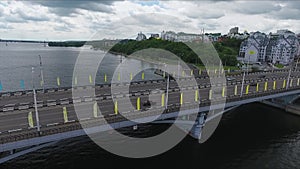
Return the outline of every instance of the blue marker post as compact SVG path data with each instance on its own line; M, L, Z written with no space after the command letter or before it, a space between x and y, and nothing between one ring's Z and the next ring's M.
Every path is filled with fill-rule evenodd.
M4 90L3 89L1 81L0 82L0 91Z
M25 88L25 84L24 80L20 80L20 87L23 91Z

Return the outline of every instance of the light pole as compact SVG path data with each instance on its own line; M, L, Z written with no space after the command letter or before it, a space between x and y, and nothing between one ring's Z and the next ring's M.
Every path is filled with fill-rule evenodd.
M245 72L244 70L243 76L241 90L240 97L242 97L243 93L244 84L245 78Z
M290 78L292 69L292 65L289 70L289 72L287 80L286 90L287 90L290 84L289 85L290 81Z
M37 104L36 92L34 84L34 67L32 67L32 85L33 89L34 101L35 113L37 126L37 130L40 135L40 130L39 117L38 113Z
M168 74L167 77L167 86L166 93L166 97L165 104L166 102L165 107L166 111L167 110L168 106L168 101L169 87L169 73L166 74ZM166 71L166 64L164 64L165 68L165 73Z
M178 58L177 70L178 82L179 80L179 76L180 72L179 71L179 60Z
M295 66L295 71L297 71L297 68L299 61L300 58L298 58Z
M44 83L43 70L41 57L39 54L40 67L40 71L41 77L42 80L41 80L43 91L44 93L45 91Z

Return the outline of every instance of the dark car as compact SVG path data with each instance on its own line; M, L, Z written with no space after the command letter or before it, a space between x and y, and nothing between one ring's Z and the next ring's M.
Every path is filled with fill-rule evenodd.
M150 101L148 100L143 102L143 106L148 107L152 106L151 105Z

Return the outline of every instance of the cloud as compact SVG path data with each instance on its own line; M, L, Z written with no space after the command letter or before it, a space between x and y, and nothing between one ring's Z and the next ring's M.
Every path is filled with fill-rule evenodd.
M92 1L86 0L88 1L37 1L33 3L39 4L43 6L48 7L50 11L58 15L63 16L69 16L75 13L75 14L78 13L78 9L82 9L91 11L107 13L113 13L113 8L111 8L113 1Z
M300 10L296 9L284 8L279 11L277 12L272 12L271 16L270 14L269 16L271 17L273 16L279 19L284 20L292 19L293 20L300 20Z
M8 24L4 23L1 23L0 21L0 29L8 30L9 29L13 29L13 27Z
M254 15L261 14L265 14L269 13L273 11L279 11L282 7L275 1L237 1L239 2L234 2L233 10L239 13L246 14Z

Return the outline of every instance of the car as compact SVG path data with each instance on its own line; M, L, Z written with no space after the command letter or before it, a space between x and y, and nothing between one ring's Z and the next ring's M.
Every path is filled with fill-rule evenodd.
M148 107L152 106L151 105L150 101L148 100L143 102L143 106Z
M232 81L237 79L233 77L232 77L227 77L226 80L228 81Z

